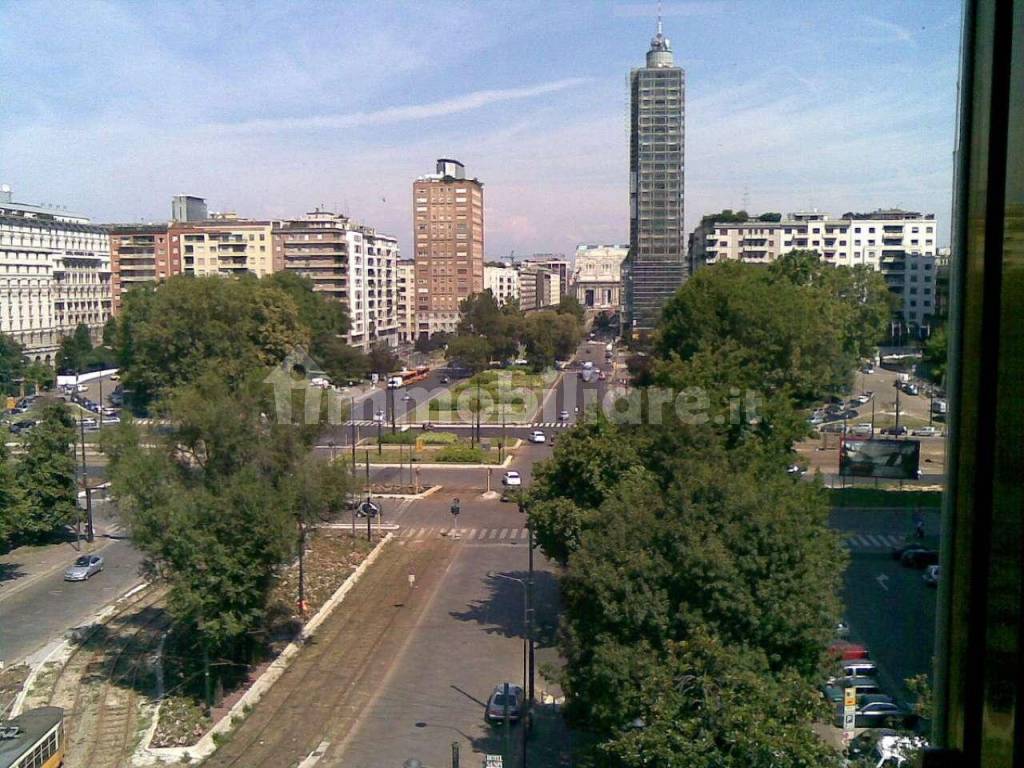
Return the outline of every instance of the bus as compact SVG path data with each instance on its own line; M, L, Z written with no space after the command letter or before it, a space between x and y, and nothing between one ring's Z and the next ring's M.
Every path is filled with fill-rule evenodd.
M387 380L389 387L394 389L414 384L427 378L430 372L429 366L422 365L412 369L404 369L401 371L390 373Z
M65 750L64 717L64 709L57 707L42 707L26 711L20 715L0 724L0 768L56 768L62 764Z

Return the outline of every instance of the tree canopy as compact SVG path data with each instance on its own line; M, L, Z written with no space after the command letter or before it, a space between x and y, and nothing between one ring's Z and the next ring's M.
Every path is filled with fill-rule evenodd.
M18 500L13 517L13 533L28 540L44 539L77 519L78 513L74 455L75 425L68 408L63 402L49 402L40 409L38 422L23 440L24 453L16 462L14 470L18 490L7 495Z
M17 380L23 377L25 372L26 362L24 355L24 348L10 336L0 334L0 394L17 394L19 390Z

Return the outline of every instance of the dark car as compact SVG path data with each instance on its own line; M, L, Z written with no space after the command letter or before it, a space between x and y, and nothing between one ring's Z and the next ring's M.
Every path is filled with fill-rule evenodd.
M911 542L895 547L892 551L892 558L897 561L901 561L904 554L917 550L926 550L930 548L918 542Z
M929 566L938 564L939 560L939 552L933 549L920 548L922 549L912 549L904 552L900 559L900 563L905 566L917 569L923 569Z
M27 431L31 429L36 425L36 421L32 420L27 420L15 423L10 426L10 430L12 434L19 434Z
M821 690L825 699L831 703L836 704L843 702L846 688L856 688L858 695L883 693L876 680L870 677L857 676L839 678L831 683L821 686Z
M880 433L884 435L903 436L908 435L908 428L904 426L897 427L893 426L880 429Z
M895 702L890 697L880 694L867 694L858 696L855 714L855 727L860 728L904 727L911 728L918 722L919 718L917 714ZM840 708L837 725L842 726L842 713Z

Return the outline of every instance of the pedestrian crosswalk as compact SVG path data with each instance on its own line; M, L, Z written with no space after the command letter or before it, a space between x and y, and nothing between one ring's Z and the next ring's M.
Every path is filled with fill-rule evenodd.
M556 428L573 426L570 422L560 421L545 421L547 422L515 423L508 422L505 426L508 430L521 429ZM439 430L462 429L473 429L476 425L468 422L466 423L433 423L433 428ZM383 423L368 419L345 421L344 426L368 427ZM484 429L502 427L501 423L486 422L481 425ZM408 427L415 430L419 428L420 423L414 423Z
M457 532L460 540L465 542L508 543L528 540L528 532L526 528L458 528ZM399 541L420 540L448 536L456 532L454 528L442 526L430 526L426 527L408 527L399 529L394 535Z
M897 534L890 534L876 533L874 534L864 533L858 534L848 534L844 537L843 544L849 549L862 549L887 550L901 545L905 543L905 537Z

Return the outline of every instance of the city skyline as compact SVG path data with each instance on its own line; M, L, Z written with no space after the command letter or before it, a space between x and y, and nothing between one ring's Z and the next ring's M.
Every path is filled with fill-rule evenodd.
M443 4L323 9L315 19L284 4L259 8L245 27L227 6L74 5L67 9L26 2L0 10L0 66L20 74L7 90L0 142L0 180L13 185L18 200L58 202L99 222L167 219L169 196L184 192L206 197L212 210L232 210L254 218L288 217L322 204L397 236L405 258L412 256L409 182L437 157L457 156L488 184L487 259L532 252L571 252L578 242L622 242L628 239L628 72L642 55L654 30L655 4L521 4L511 8ZM666 3L665 30L688 77L687 232L707 213L726 207L788 211L812 207L831 212L893 206L935 212L948 221L959 18L956 3L925 3L894 8L868 2L854 14L820 14L796 3ZM50 50L46 67L32 51ZM443 31L457 33L459 45L450 45ZM949 244L945 225L938 240Z

